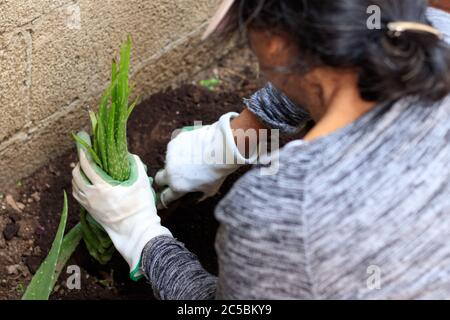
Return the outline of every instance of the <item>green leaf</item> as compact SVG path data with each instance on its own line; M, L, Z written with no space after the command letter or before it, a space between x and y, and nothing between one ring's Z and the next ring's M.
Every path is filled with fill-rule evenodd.
M85 210L82 210L80 216L80 223L82 227L84 240L88 249L91 254L92 255L97 253L97 249L93 250L95 252L91 252L91 248L98 248L98 252L100 253L104 253L104 248L103 248L98 244L100 243L97 237L93 232L90 227L86 219L87 214Z
M54 281L53 286L55 285L58 278L67 262L70 258L76 249L80 242L82 238L82 232L80 223L79 223L69 231L64 238L60 249L60 253L58 259L55 272L55 277Z
M127 120L129 120L129 118L134 110L136 106L138 101L139 101L139 97L138 96L130 106L129 105L127 116Z
M220 85L221 81L219 79L215 78L212 78L208 79L202 80L198 83L202 86L205 87L209 90L212 91L219 85Z
M97 117L94 111L89 111L89 115L93 132L96 132L97 130ZM95 153L98 155L98 142L96 134L95 136L94 134L93 139L92 146Z
M111 99L113 102L117 101L118 92L117 91L117 83L116 83L118 71L117 68L117 64L115 60L113 58L112 62L111 83L115 83L114 87L112 89Z
M98 166L102 167L102 164L100 159L92 147L84 140L75 134L72 134L73 137L77 143L78 143L87 150L92 157Z
M93 219L91 215L87 214L86 216L86 220L89 225L91 229L96 235L97 239L98 239L101 246L106 249L110 247L111 247L112 243L111 239L109 237L106 232L100 224Z
M114 130L115 130L114 125L114 116L116 108L115 103L112 103L111 108L108 114L108 124L106 134L106 151L108 155L108 163L107 172L112 178L116 180L120 180L118 176L120 176L119 169L119 164L117 160L117 154L115 137Z
M129 117L130 111L128 104L129 95L130 91L129 86L129 70L131 50L131 39L129 36L127 42L121 49L120 72L118 76L118 88L119 96L115 102L116 112L115 132L116 142L116 157L115 161L118 167L116 179L119 180L125 180L129 178L130 172L130 166L128 160L127 131L127 121Z
M105 264L109 262L115 250L114 246L112 242L107 234L104 230L86 211L87 210L82 209L80 216L80 223L82 227L83 236L84 242L88 251L92 257L96 259L100 264Z
M89 111L89 115L91 123L92 129L94 132L97 126L97 118L95 112L91 111Z
M103 120L98 122L97 130L96 134L96 138L98 145L98 151L100 154L101 159L102 163L102 169L107 172L107 166L108 160L107 160L106 139L106 131L105 129L106 127L103 121ZM103 118L104 116L103 115L99 118Z
M128 98L129 91L128 86L129 88L128 81L129 67L130 63L131 51L132 44L130 35L129 37L128 35L127 41L122 47L121 52L120 67L120 71L125 77L125 78L122 83L123 87L122 89L125 90L121 93L123 94L122 98L126 97Z
M49 297L53 289L56 277L56 268L58 264L58 258L60 254L68 213L68 206L67 195L64 191L64 205L59 226L49 254L41 265L32 279L25 293L22 298L24 300L48 300Z

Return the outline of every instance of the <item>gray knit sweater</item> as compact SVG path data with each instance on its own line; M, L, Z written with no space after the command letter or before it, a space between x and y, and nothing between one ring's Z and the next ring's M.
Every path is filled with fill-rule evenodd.
M162 299L450 299L450 97L434 106L424 106L411 99L405 99L393 105L380 105L350 125L325 137L309 142L299 140L289 144L280 151L279 159L280 167L276 175L262 176L256 167L240 179L216 209L215 214L221 225L215 242L220 268L218 278L206 273L195 256L176 240L168 237L158 237L149 242L143 252L143 267L156 295ZM245 103L267 125L293 132L308 118L304 110L296 106L269 84ZM450 17L441 11L429 10L430 19L449 36Z

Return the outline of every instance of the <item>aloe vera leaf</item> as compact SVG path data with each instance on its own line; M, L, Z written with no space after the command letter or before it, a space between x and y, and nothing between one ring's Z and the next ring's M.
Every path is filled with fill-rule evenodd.
M100 154L98 136L98 126L97 124L94 130L93 128L93 133L94 133L92 137L93 143L93 145L92 146L94 151L98 156L102 165L101 164L100 168L104 168L103 167L102 155Z
M101 261L101 255L95 244L92 244L88 239L86 233L86 226L82 225L82 227L83 241L91 257L92 257L97 261Z
M104 254L105 250L100 244L100 242L97 236L92 230L86 218L87 214L85 210L82 210L80 216L80 222L83 229L83 236L87 246L95 251L99 254Z
M64 191L64 205L58 229L50 251L48 255L35 274L27 288L25 293L22 298L22 300L48 300L49 297L53 289L56 277L56 270L63 240L64 232L66 225L68 213L68 206L67 195Z
M78 136L74 134L72 134L75 141L88 150L89 153L92 157L98 166L99 165L101 168L102 164L102 163L100 159L92 147L84 140Z
M101 254L97 253L96 256L93 256L97 262L101 264L102 265L106 265L111 259L115 251L115 247L113 246L109 247L104 253Z
M128 157L127 138L126 134L127 116L128 115L127 108L124 108L120 115L119 126L118 126L116 142L117 144L117 153L116 155L119 167L120 177L118 177L118 180L123 181L128 179L130 174L130 166Z
M102 163L102 167L106 172L107 170L107 166L108 160L106 146L106 134L105 125L103 119L101 118L105 117L102 115L98 117L102 120L98 122L96 135L96 139L98 143L98 148L100 155Z
M127 116L127 122L128 120L135 108L140 98L141 97L137 97L129 107L128 109Z
M111 98L112 92L117 83L117 80L113 81L115 82L111 82L104 92L99 106L98 122L102 122L105 127L107 123L108 108L108 104Z
M91 125L94 132L97 126L97 118L95 112L91 111L89 111L89 115L91 123Z
M113 89L114 89L117 84L117 79L114 79L109 85L104 92L100 103L100 108L106 109L107 106L112 94Z
M82 209L80 213L80 224L82 229L84 242L89 252L94 258L98 260L101 255L105 252L105 249L100 245L100 241L98 241L97 237L93 232L90 225L89 224L86 219L86 216L90 215L85 211L87 210Z
M60 252L57 263L55 273L55 277L54 281L53 286L55 285L58 278L67 262L70 258L82 239L82 234L81 225L82 224L78 223L64 236L61 247Z
M116 106L116 110L114 114L114 120L115 134L116 132L119 119L117 115L117 106L118 106L120 102L119 101L120 94L119 89L119 84L120 70L118 70L118 68L117 64L114 59L112 65L112 74L111 78L115 83L115 85L112 91L111 99L111 103L114 103Z
M128 77L130 60L131 52L131 47L132 45L130 36L128 36L126 44L121 48L120 73L124 75L125 78L122 84L122 98L128 97L129 90L128 87Z
M85 236L85 232L84 227L82 227L83 235L83 241L90 256L94 258L95 260L99 262L102 260L98 251L86 238Z
M122 47L121 56L121 72L118 79L118 84L121 96L120 106L118 109L118 116L119 118L117 126L117 133L116 138L118 159L120 166L121 178L124 180L128 179L130 174L130 165L128 159L127 134L126 134L128 115L128 101L129 93L128 78L131 49L131 39L129 36L127 43Z
M105 170L111 177L111 170L109 166L110 164L111 159L110 158L114 157L114 154L109 152L110 147L109 146L110 136L109 130L110 132L110 125L111 109L112 105L105 109L105 134L104 139L105 137L105 142L106 158L107 162L105 165Z
M118 106L117 113L118 120L117 123L117 135L116 135L118 146L119 152L127 152L126 129L127 122L128 116L128 95L126 86L128 82L127 75L127 70L123 70L119 76L119 83L121 87L122 93L120 105Z
M115 102L117 101L117 96L118 96L116 79L117 79L118 70L116 61L113 58L112 63L111 82L114 83L116 83L112 89L111 96L112 101Z
M129 83L129 72L131 53L131 49L132 45L131 38L129 35L125 46L124 47L123 53L121 59L121 71L123 74L124 79L123 80L123 99L122 104L123 108L121 111L123 112L122 117L126 119L125 115L127 112L128 104L128 100L130 92Z
M98 261L99 261L100 264L104 265L108 263L111 259L113 255L116 250L114 246L113 245L109 247L104 254L102 254Z
M129 36L126 43L121 49L120 70L120 74L118 78L118 89L120 93L120 105L118 109L118 123L117 127L118 131L117 138L120 139L126 138L126 121L128 110L129 85L128 83L129 73L129 69L131 50L131 39ZM126 141L119 141L122 143L126 143ZM123 125L125 121L125 126Z
M89 115L91 123L92 131L93 133L97 132L97 118L96 114L92 111L89 111ZM100 159L101 157L98 152L98 143L97 136L95 133L92 138L92 145L93 149Z
M104 229L103 228L98 222L94 220L90 214L86 214L86 220L89 225L91 229L96 235L99 241L99 242L103 248L108 248L112 245L112 241L111 240Z
M121 181L122 176L120 171L120 167L118 161L116 143L114 135L114 118L113 116L115 112L116 107L114 103L112 103L108 116L108 121L106 147L108 155L109 155L108 160L108 173L112 178L116 180Z

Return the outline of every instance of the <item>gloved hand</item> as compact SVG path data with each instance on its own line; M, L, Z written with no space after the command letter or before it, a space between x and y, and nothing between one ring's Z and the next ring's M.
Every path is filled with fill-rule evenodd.
M159 236L172 236L169 230L161 226L160 219L156 211L154 194L144 165L137 155L128 155L131 166L131 173L128 181L122 182L115 181L96 165L84 148L80 148L79 155L80 161L73 171L73 195L78 201L107 232L116 248L128 263L130 267L130 277L134 280L139 279L143 274L140 261L143 248L152 239Z
M249 159L243 156L236 145L230 122L232 118L237 117L238 113L229 113L222 116L217 123L188 131L184 130L168 144L165 168L156 174L155 183L161 187L167 187L160 195L161 207L167 207L172 202L188 193L199 192L203 194L202 200L216 194L227 177L243 165L255 162L257 158L257 152L253 152Z

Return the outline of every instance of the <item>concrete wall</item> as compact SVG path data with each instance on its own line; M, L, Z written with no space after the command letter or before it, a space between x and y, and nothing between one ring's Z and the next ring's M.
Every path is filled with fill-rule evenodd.
M132 80L136 85L136 94L146 97L175 81L188 80L193 73L202 69L216 58L224 54L226 50L214 43L200 43L199 36L204 29L207 19L217 5L218 0L0 0L0 190L4 190L19 179L31 173L49 159L66 151L72 144L69 133L77 130L88 122L86 109L97 105L102 92L108 83L111 59L115 55L128 33L132 34L134 45L132 55Z

